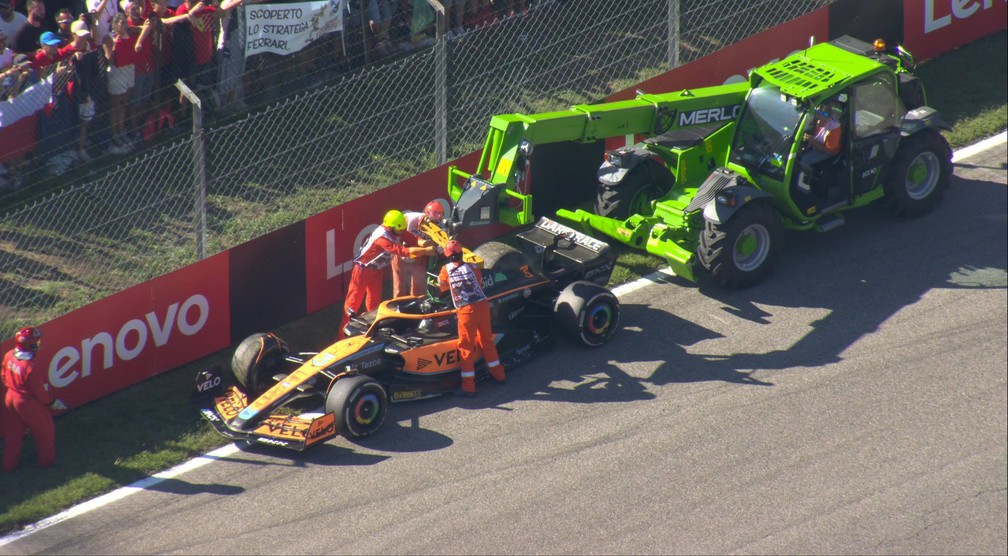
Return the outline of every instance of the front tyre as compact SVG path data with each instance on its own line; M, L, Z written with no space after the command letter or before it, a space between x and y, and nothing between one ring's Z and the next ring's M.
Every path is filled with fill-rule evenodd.
M362 374L337 379L327 394L325 405L326 412L334 413L337 431L345 437L350 439L368 436L376 432L382 425L387 415L389 403L386 391L379 383Z
M932 131L923 131L905 139L895 157L884 187L885 197L890 210L896 215L904 217L916 217L931 211L950 183L952 171L951 151L946 141L939 133Z
M761 282L770 271L779 254L783 234L780 220L773 207L761 202L756 202L741 206L727 222L717 223L706 221L697 250L698 260L723 287L742 288Z
M257 396L269 389L275 382L273 377L279 374L287 374L285 358L289 351L288 347L277 335L270 333L255 333L241 342L233 355L231 364L232 372L237 383L247 395Z
M588 347L598 347L609 341L615 333L618 327L620 314L620 307L618 299L611 291L604 287L589 281L578 281L570 284L562 291L554 306L556 322L561 334L572 340Z

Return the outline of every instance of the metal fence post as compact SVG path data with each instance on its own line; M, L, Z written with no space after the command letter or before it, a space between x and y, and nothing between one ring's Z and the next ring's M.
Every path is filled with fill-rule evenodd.
M446 56L447 46L445 38L445 30L446 22L444 6L437 0L426 0L436 14L436 38L434 47L435 67L434 91L435 95L435 120L434 124L435 136L436 163L440 166L447 162L447 97Z
M669 0L668 9L668 69L670 70L679 66L680 27L680 0Z
M196 233L196 256L199 261L207 257L207 216L206 195L207 191L206 160L202 119L203 115L201 99L180 79L176 82L176 86L191 104L193 108L193 160L195 201L194 214Z

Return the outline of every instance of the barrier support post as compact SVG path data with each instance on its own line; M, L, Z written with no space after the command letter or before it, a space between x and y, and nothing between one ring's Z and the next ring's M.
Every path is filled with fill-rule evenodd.
M192 119L193 123L193 159L195 200L194 215L196 231L196 256L199 261L207 257L207 215L206 196L207 192L206 159L202 118L203 120L203 112L201 100L180 78L175 85L193 107Z

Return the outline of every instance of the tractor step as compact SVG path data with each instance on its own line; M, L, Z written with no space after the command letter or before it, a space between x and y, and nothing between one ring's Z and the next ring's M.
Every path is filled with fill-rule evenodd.
M846 222L843 216L839 214L823 214L816 223L816 229L821 232L826 232L841 226Z

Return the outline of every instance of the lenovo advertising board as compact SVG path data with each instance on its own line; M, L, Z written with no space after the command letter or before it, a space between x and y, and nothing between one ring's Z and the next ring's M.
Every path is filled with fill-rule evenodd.
M52 393L74 408L225 348L230 344L227 252L225 252L97 301L49 322L37 325L43 333L41 348L36 356L36 365L46 372ZM13 341L3 342L4 351L13 348Z
M1008 2L1004 0L906 0L904 4L904 44L918 61L926 60L975 40L1008 28Z

